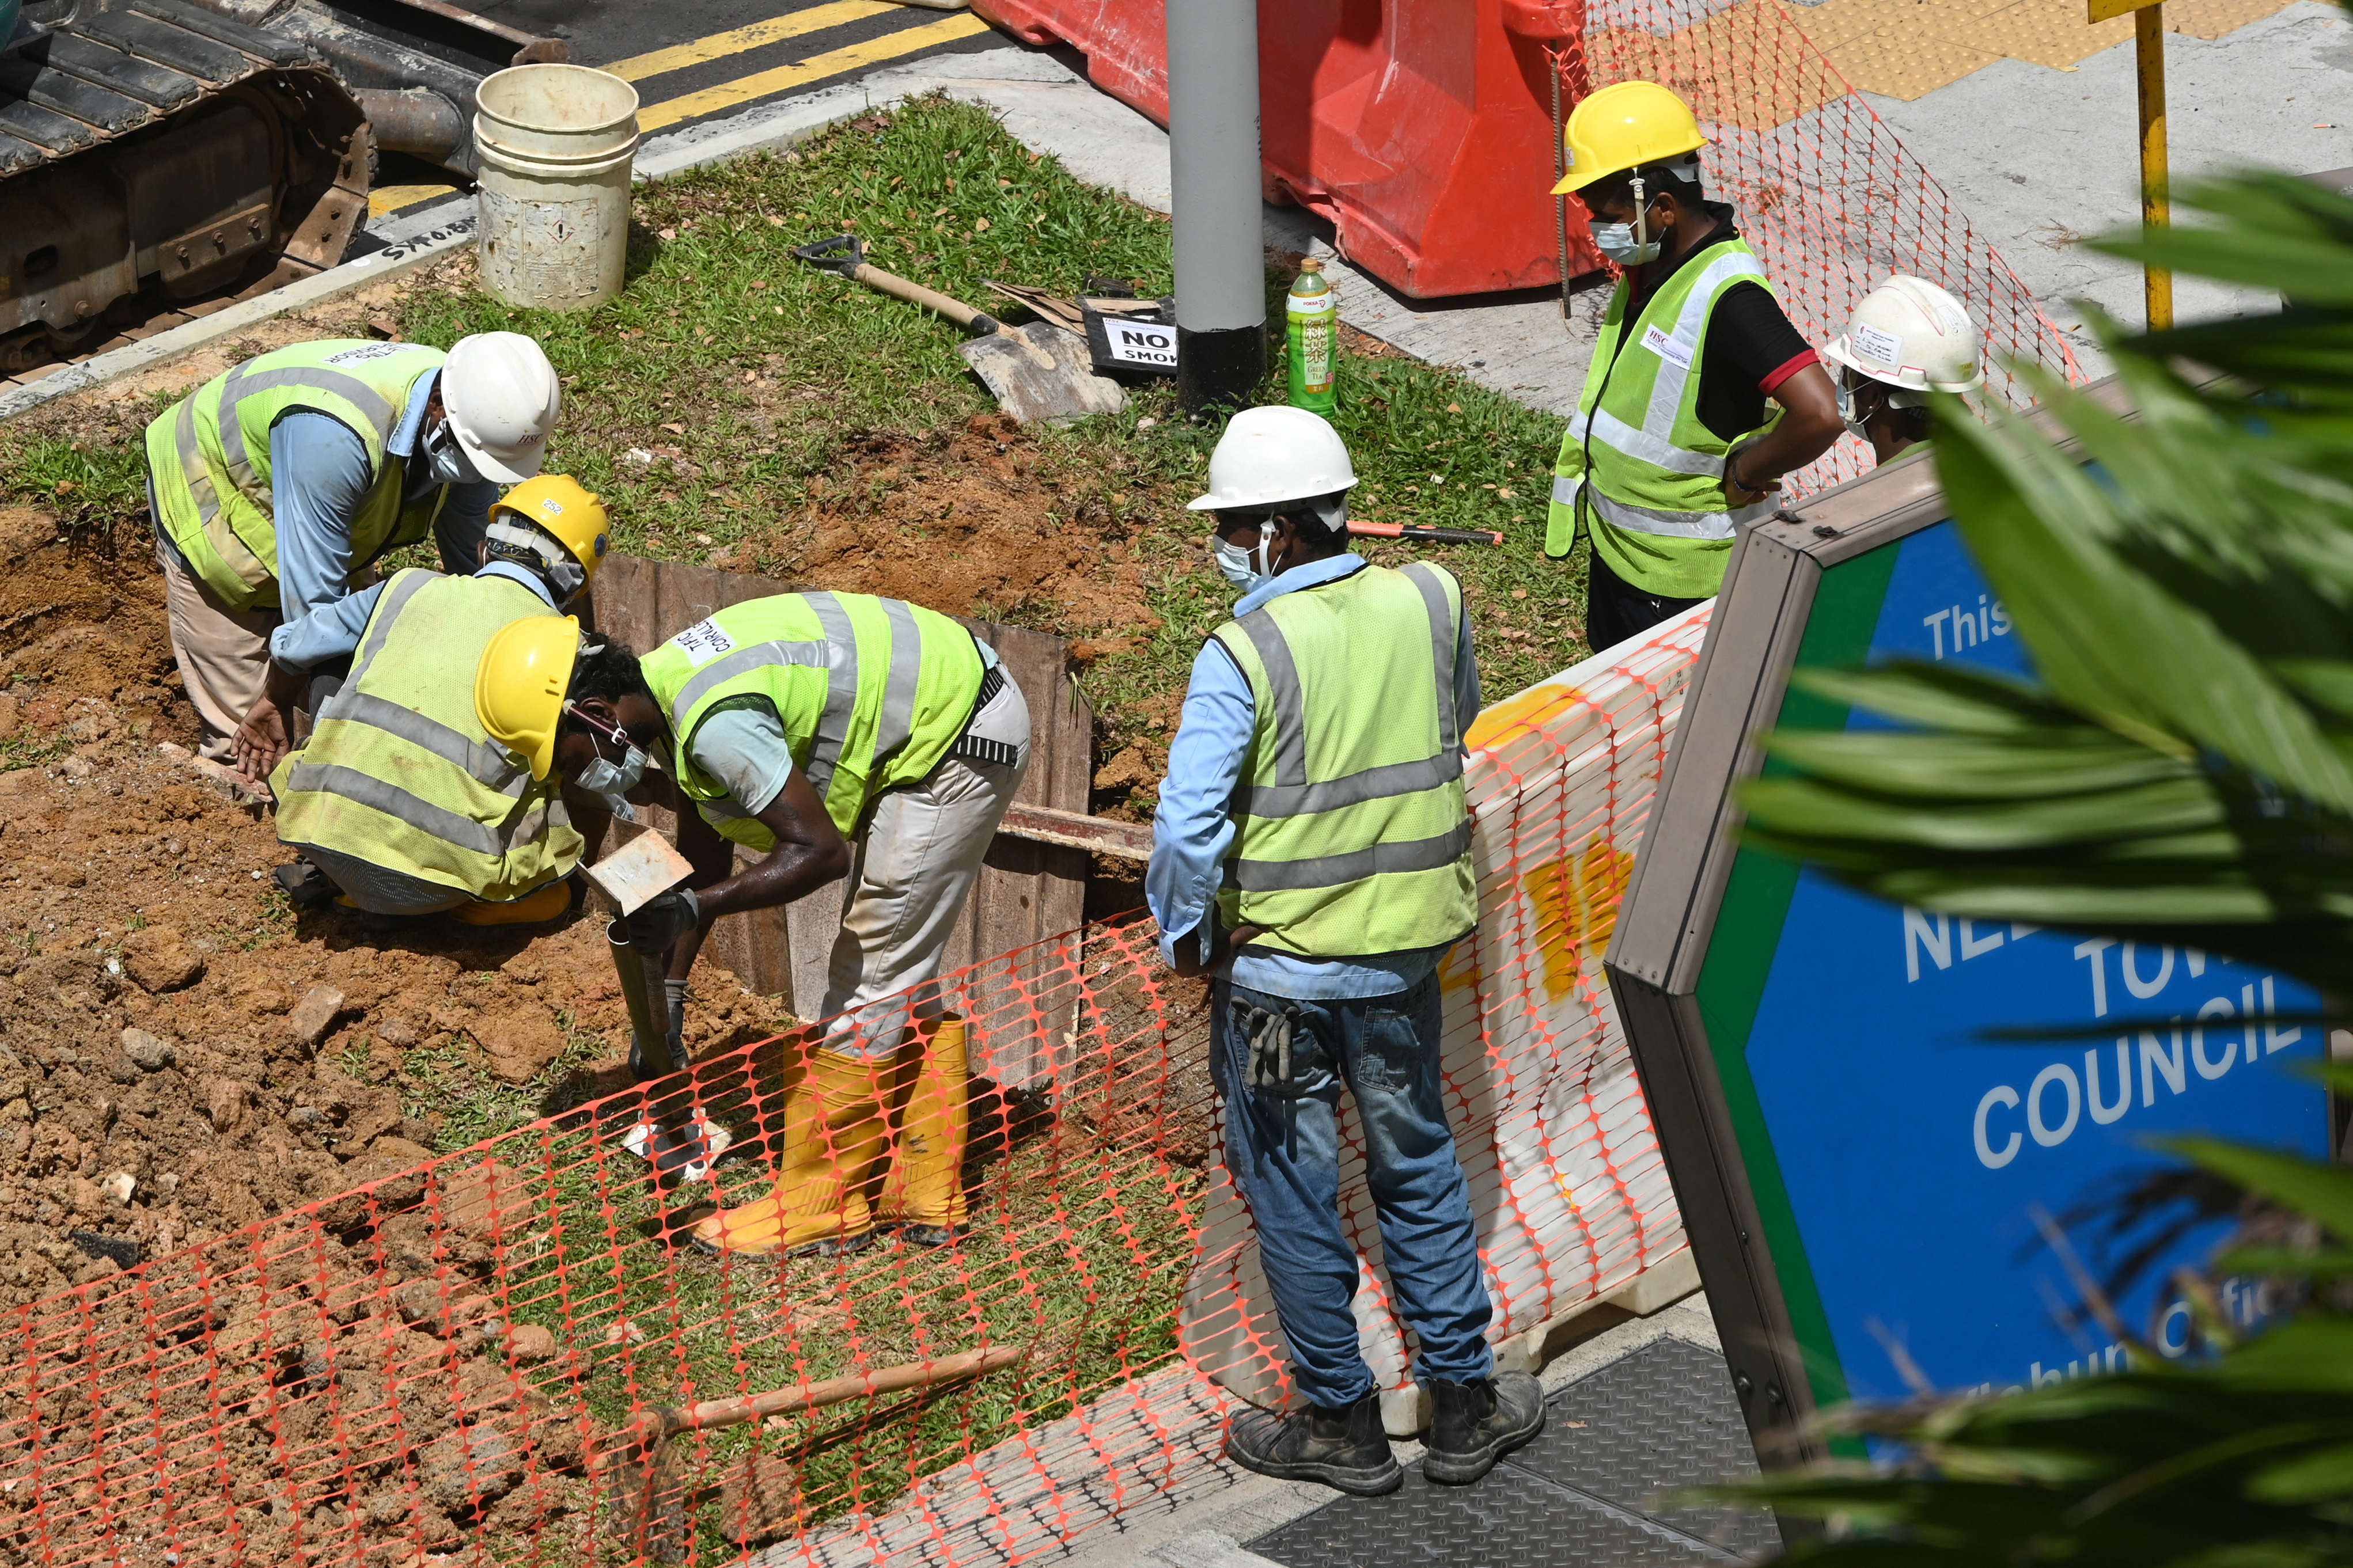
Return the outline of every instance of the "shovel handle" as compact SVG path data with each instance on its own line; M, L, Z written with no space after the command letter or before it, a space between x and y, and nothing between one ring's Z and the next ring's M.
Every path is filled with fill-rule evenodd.
M986 335L999 330L998 321L976 308L863 262L850 275L856 279L877 290L931 310L963 327L975 335Z
M1495 531L1457 529L1372 522L1351 519L1348 524L1348 531L1354 534L1435 542L1501 544L1505 542L1504 534Z
M997 1346L951 1355L926 1362L902 1363L867 1373L746 1396L703 1402L681 1411L662 1412L665 1434L734 1426L770 1416L982 1375L1015 1363L1029 1352L1021 1346Z

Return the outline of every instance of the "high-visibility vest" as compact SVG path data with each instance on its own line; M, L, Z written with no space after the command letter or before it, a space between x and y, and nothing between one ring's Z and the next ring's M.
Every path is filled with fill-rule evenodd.
M272 774L280 841L330 849L487 900L511 900L574 868L585 847L563 805L560 775L534 782L528 761L493 740L479 720L475 703L476 670L495 633L522 618L554 614L531 589L502 576L456 578L410 568L390 578L370 616L344 687L322 705L307 744L282 760Z
M1621 276L1609 300L1579 402L1559 449L1547 521L1546 553L1567 556L1576 542L1581 490L1595 548L1617 575L1640 591L1669 597L1701 598L1717 592L1737 528L1768 516L1776 502L1769 497L1735 511L1724 488L1725 459L1734 447L1771 428L1781 414L1776 407L1757 428L1728 439L1713 432L1697 416L1700 374L1713 308L1725 290L1746 280L1771 289L1759 262L1745 242L1736 237L1707 247L1687 259L1646 301L1630 331L1620 331L1630 298L1630 280Z
M273 516L269 432L278 416L295 408L330 415L355 433L365 449L372 482L357 516L350 520L352 569L357 574L388 549L426 539L448 493L448 486L430 486L413 502L405 502L407 462L385 449L417 380L442 366L444 352L421 345L355 340L323 340L276 350L234 366L156 417L146 429L147 458L160 523L194 574L234 610L279 606L278 545Z
M1314 958L1426 950L1461 938L1478 915L1461 743L1465 716L1455 712L1455 654L1462 609L1460 584L1441 568L1418 563L1400 571L1367 565L1343 578L1282 594L1212 634L1250 682L1256 722L1230 811L1239 827L1219 900L1223 925L1263 927L1253 947Z
M773 834L692 760L692 740L702 722L721 705L757 697L772 706L785 731L791 753L843 836L853 837L876 795L929 775L962 734L973 712L986 668L971 634L948 616L896 599L819 591L745 601L682 631L644 657L641 667L651 691L670 717L678 745L675 774L707 822L733 841L764 852L776 847Z

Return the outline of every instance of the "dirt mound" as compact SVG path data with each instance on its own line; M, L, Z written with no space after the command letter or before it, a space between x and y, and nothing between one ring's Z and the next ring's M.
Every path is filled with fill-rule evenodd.
M1073 636L1114 627L1141 632L1159 625L1145 603L1145 567L1106 523L1100 503L1081 501L1071 516L1071 491L1043 475L1038 447L1016 421L989 413L924 440L880 434L845 443L849 477L812 481L818 500L738 558L739 567L762 569L790 581L905 599L950 614L1012 619ZM1075 531L1102 545L1072 554L1071 540Z
M153 555L118 549L98 530L61 536L48 515L0 510L0 1304L18 1305L87 1278L344 1191L362 1181L623 1085L628 1020L596 918L504 933L434 921L394 933L370 932L350 910L295 916L268 873L288 858L266 816L221 793L185 761L195 719L177 694ZM704 966L690 1017L690 1045L718 1049L773 1033L785 1020L722 970Z

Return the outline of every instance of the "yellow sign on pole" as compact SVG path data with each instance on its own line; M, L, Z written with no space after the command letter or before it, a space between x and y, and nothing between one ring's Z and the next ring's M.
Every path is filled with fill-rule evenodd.
M2143 218L2146 229L2167 227L2169 221L2168 181L2161 0L2086 0L2088 24L2095 24L2131 13L2135 20ZM2150 331L2166 330L2174 324L2170 271L2153 268L2145 268L2146 324Z

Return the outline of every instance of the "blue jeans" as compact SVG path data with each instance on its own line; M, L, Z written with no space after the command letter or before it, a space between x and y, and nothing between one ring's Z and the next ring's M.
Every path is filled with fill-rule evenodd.
M1344 1083L1356 1100L1388 1277L1403 1316L1419 1344L1413 1369L1418 1379L1465 1382L1492 1376L1493 1358L1484 1336L1492 1316L1467 1191L1442 1104L1439 1067L1440 991L1435 973L1409 990L1387 995L1320 1001L1281 997L1219 980L1213 999L1213 1074L1225 1102L1227 1164L1252 1214L1265 1271L1302 1393L1326 1408L1352 1405L1374 1388L1350 1308L1360 1273L1338 1212L1337 1104ZM1277 1066L1265 1064L1260 1088L1250 1088L1250 1015L1255 1010L1293 1015L1289 1088L1271 1082Z

